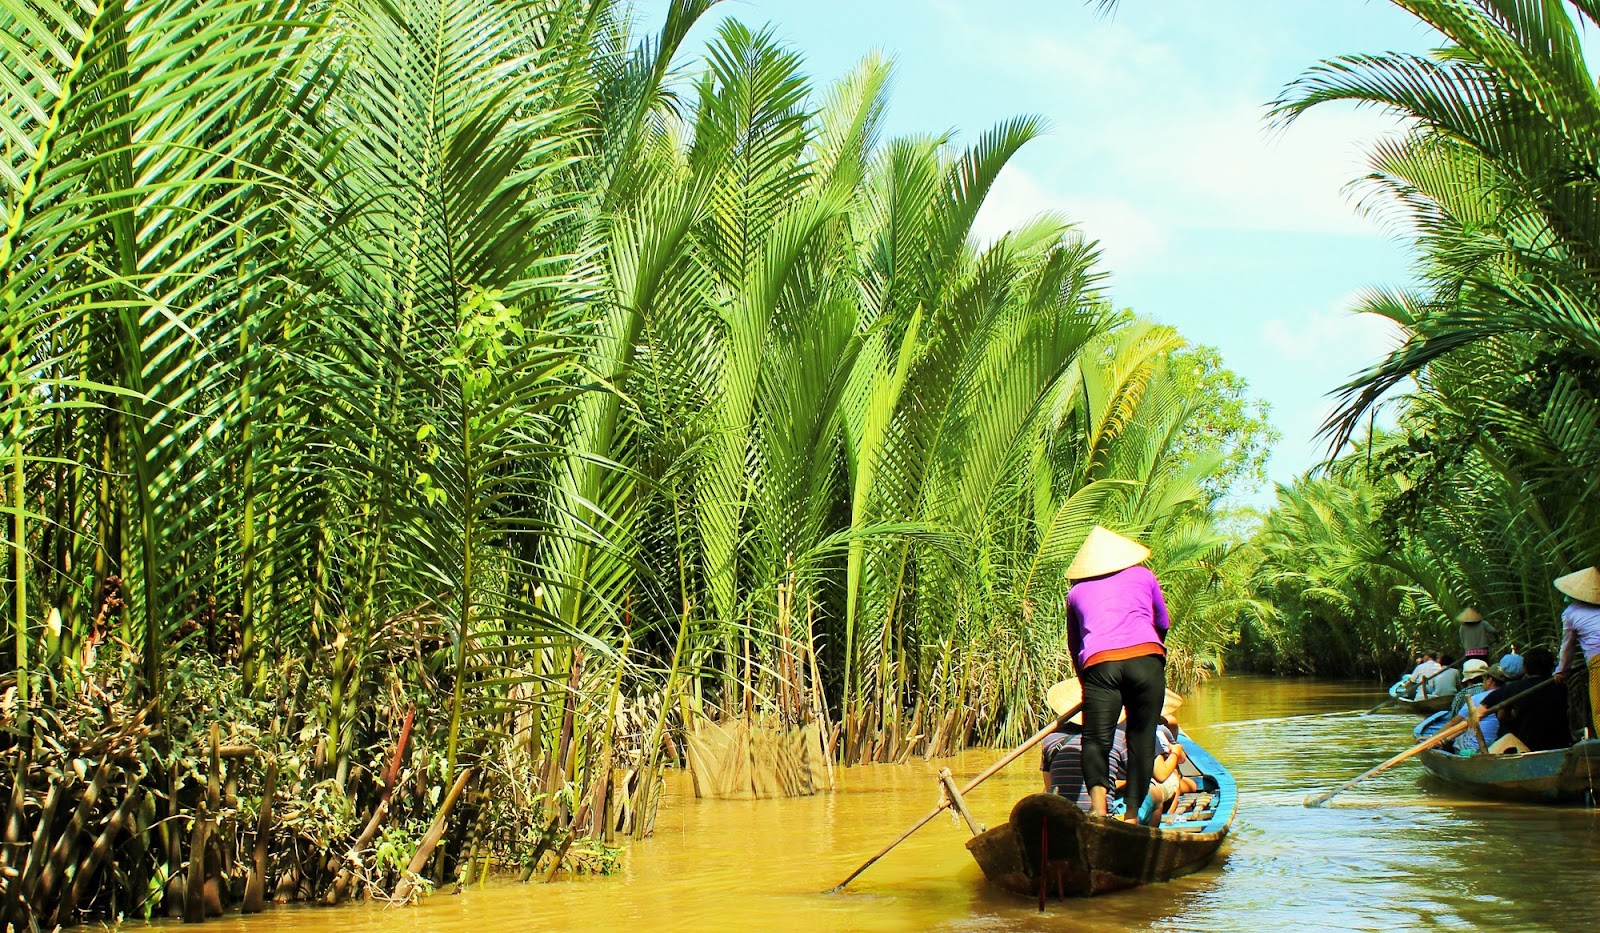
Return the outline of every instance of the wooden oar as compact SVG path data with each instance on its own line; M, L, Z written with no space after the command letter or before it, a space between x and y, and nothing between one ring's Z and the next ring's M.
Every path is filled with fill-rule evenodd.
M963 797L1043 740L1081 710L1081 703L1069 709L1050 725L1039 732L978 775L960 789L958 797ZM824 893L837 893L873 864L952 805L954 801L948 796L940 804L885 847L866 861L841 882Z
M1391 767L1464 732L1474 723L1469 719L1443 730L1431 737L1332 790L1317 796L1308 796L1304 803L1306 807L1319 807L1338 794ZM1554 682L1554 678L1547 679L1495 705L1481 714L1485 716L1497 713L1508 706Z
M1421 691L1425 692L1427 685L1448 670L1458 670L1465 661L1464 659L1443 668L1425 679L1420 685ZM1398 702L1400 698L1390 695L1377 705L1366 711L1360 715L1370 715L1388 706Z

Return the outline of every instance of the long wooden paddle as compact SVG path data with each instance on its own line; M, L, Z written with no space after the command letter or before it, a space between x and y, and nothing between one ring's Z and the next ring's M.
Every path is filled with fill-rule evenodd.
M1304 802L1305 807L1319 807L1338 794L1391 767L1464 732L1474 724L1470 719L1445 729L1405 751L1332 790L1320 795L1308 796ZM1481 716L1494 714L1523 698L1555 682L1552 676L1484 711Z
M1044 739L1081 710L1082 706L1078 704L1070 708L1049 726L1043 729L960 788L960 796L965 796ZM953 804L953 800L947 797L939 805L861 865L840 883L824 893L837 893L873 864L928 823Z
M1464 663L1466 658L1443 668L1427 678L1419 685L1421 692L1425 693L1427 685L1448 670L1459 670ZM1369 715L1398 702L1400 698L1390 695L1378 704L1365 712L1360 715Z

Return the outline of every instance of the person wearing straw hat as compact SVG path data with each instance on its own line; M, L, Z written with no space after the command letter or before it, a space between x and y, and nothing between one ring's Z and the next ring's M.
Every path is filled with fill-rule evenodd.
M1566 682L1569 694L1569 720L1575 733L1590 727L1595 737L1600 737L1600 677L1595 673L1596 659L1600 657L1600 569L1591 566L1556 579L1553 586L1570 600L1562 614L1563 632L1558 664L1554 675L1558 682ZM1582 672L1578 673L1578 655L1581 651L1583 661Z
M1489 665L1482 659L1474 658L1466 661L1462 668L1461 679L1463 686L1453 696L1450 708L1451 715L1459 714L1474 697L1487 691L1481 682L1489 669Z
M1092 813L1092 804L1082 765L1083 757L1083 716L1080 710L1043 740L1041 760L1045 792L1059 795L1071 800L1083 811ZM1082 680L1070 679L1056 684L1047 691L1047 702L1058 717L1083 703ZM1128 759L1124 725L1119 721L1114 731L1108 755L1108 775L1113 784L1126 780Z
M1460 625L1459 636L1464 658L1468 659L1477 658L1483 659L1487 662L1490 652L1490 646L1499 634L1498 630L1490 623L1473 607L1467 607L1456 617Z
M1045 792L1067 797L1085 812L1092 812L1092 804L1082 768L1083 716L1081 709L1042 741L1041 764ZM1126 739L1126 716L1118 719L1113 736L1109 761L1109 777L1113 789L1126 784L1128 755ZM1057 683L1047 691L1046 701L1057 717L1083 704L1082 681L1075 678ZM1176 724L1174 717L1183 704L1182 696L1168 689L1164 696L1160 719ZM1152 779L1152 788L1158 783Z
M1083 772L1093 815L1108 815L1108 794L1116 786L1109 771L1116 725L1120 715L1126 713L1127 777L1126 813L1134 820L1147 795L1154 765L1157 727L1165 697L1165 639L1170 623L1164 597L1155 575L1143 564L1152 554L1144 545L1097 525L1092 529L1065 573L1072 585L1067 598L1068 649L1083 690Z

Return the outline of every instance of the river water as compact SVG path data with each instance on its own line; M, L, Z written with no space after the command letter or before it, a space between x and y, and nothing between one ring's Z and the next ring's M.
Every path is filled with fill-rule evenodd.
M1433 930L1568 931L1595 929L1595 897L1600 888L1600 815L1595 810L1490 804L1459 796L1408 761L1313 811L1301 805L1308 792L1330 788L1406 747L1414 717L1398 714L1261 721L1370 707L1381 697L1370 685L1228 677L1200 687L1181 712L1184 728L1235 771L1242 804L1229 841L1212 867L1175 882L1088 900L1052 904L1042 915L1034 904L988 888L963 845L968 830L942 815L837 895L820 894L937 803L935 774L947 764L962 782L999 756L994 751L972 752L950 761L841 769L835 793L800 800L694 801L686 782L674 782L653 838L630 849L618 875L545 885L495 881L406 910L362 905L330 909L296 908L213 921L206 930L258 933L582 930L1099 931ZM1030 757L978 788L968 800L979 821L1003 823L1014 799L1038 787L1037 759Z

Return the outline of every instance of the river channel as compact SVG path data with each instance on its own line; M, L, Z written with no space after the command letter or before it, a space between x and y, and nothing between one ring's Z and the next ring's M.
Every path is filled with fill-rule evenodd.
M972 752L952 760L842 769L835 793L804 800L694 801L687 781L675 780L653 838L630 849L619 874L547 885L494 881L408 909L360 905L330 909L294 908L212 922L203 929L221 933L367 933L489 933L502 930L1113 931L1422 930L1572 931L1596 928L1595 892L1600 886L1600 810L1489 804L1461 796L1407 762L1315 810L1301 806L1306 793L1334 786L1407 746L1414 718L1400 713L1271 721L1281 717L1364 709L1380 698L1370 685L1229 677L1201 686L1182 711L1184 728L1233 769L1241 790L1241 809L1224 852L1209 869L1178 882L1037 910L1036 905L988 888L963 846L967 830L942 816L869 870L843 895L820 894L937 803L935 774L945 764L962 780L998 757L997 751ZM978 818L992 826L1004 820L1014 799L1039 785L1036 759L1031 757L976 790L969 801Z

